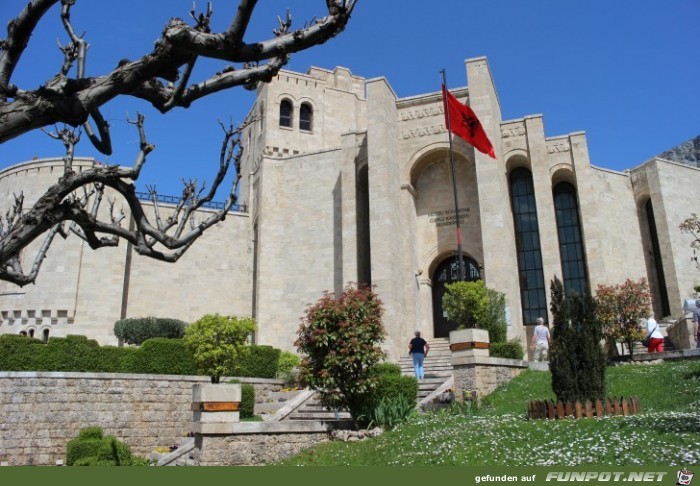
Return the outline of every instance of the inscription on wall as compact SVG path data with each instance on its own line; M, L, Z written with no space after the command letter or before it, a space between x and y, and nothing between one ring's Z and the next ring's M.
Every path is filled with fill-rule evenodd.
M442 125L436 125L432 126L422 127L406 130L402 130L400 136L404 140L413 138L422 137L441 134L447 132L446 128Z
M434 211L428 214L430 218L429 222L434 224L438 227L452 225L456 225L456 213L454 209L452 210L444 210ZM465 222L470 216L470 207L459 208L459 219L460 223Z
M399 115L399 121L405 121L412 120L441 115L444 113L444 108L441 106L437 106L433 107L429 107L412 110L403 111Z
M551 144L547 146L547 152L550 154L557 153L566 152L570 151L570 146L568 143L564 142L565 143L557 143Z
M522 136L526 134L526 132L525 128L521 126L522 127L508 128L504 128L501 133L503 138L507 138L511 137Z

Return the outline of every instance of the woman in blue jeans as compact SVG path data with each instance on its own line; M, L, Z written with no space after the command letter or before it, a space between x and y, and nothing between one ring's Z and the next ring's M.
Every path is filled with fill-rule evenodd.
M420 331L415 331L415 336L409 343L409 352L412 356L415 376L418 379L424 379L424 369L423 367L424 359L427 355L429 350L429 346L427 342L420 337Z

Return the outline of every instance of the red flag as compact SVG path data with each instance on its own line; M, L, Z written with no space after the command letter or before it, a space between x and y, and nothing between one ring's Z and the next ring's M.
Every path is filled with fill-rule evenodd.
M493 147L476 115L469 106L463 104L450 93L443 83L442 87L446 126L453 133L463 139L481 152L486 154L495 159L496 157ZM449 114L449 124L448 121L448 112Z

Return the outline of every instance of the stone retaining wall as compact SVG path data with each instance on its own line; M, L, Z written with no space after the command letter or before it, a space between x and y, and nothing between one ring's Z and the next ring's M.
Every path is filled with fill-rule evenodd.
M454 370L454 386L460 397L461 391L476 391L480 397L490 394L501 384L506 383L526 369L528 369L528 362L519 360L476 356L467 358L453 359L452 362Z
M193 457L195 465L202 466L237 466L270 464L299 453L304 449L330 440L330 432L334 427L327 423L304 421L288 421L290 422L256 423L248 423L232 424L232 431L225 435L212 435L196 434Z
M102 426L105 432L125 441L136 455L148 455L155 447L172 445L192 430L192 384L197 383L209 383L208 377L196 376L36 372L0 372L0 463L10 465L52 465L65 458L65 445L70 439L75 438L81 428L89 426ZM254 383L257 401L265 401L268 396L282 387L282 381L274 380L240 378L241 383Z

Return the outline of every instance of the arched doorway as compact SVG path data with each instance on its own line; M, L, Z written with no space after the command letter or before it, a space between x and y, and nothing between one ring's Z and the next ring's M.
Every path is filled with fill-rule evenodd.
M443 296L445 292L445 285L454 282L459 281L460 276L458 259L456 255L443 261L436 269L433 274L432 279L433 312L434 326L434 337L449 337L449 332L456 329L456 325L453 321L448 320L443 309L442 302ZM463 256L463 262L465 266L466 281L475 281L481 278L479 267L476 261L466 256Z

